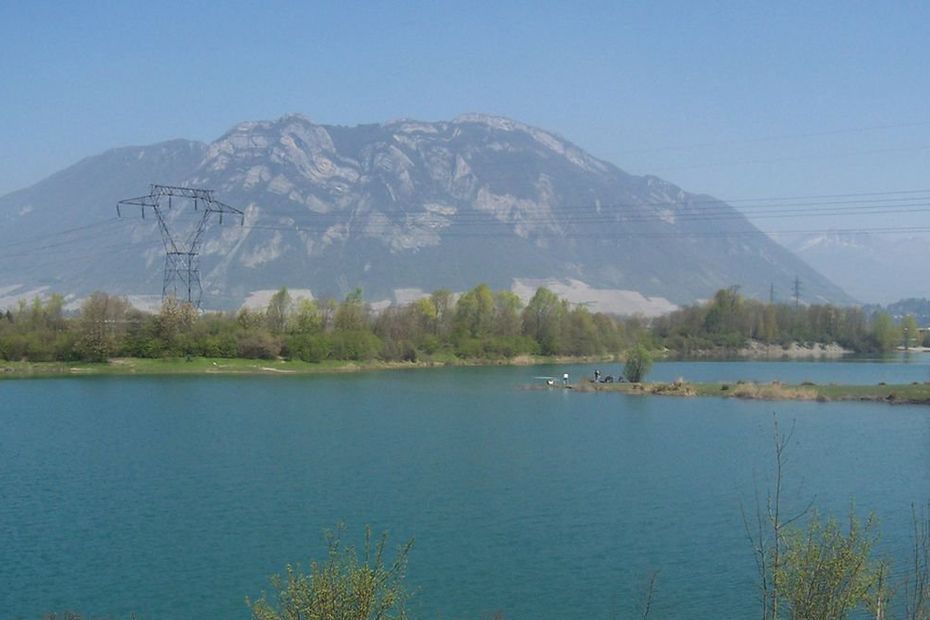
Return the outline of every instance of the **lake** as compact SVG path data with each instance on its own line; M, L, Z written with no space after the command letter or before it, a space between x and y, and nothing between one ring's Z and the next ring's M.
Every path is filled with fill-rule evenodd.
M414 537L407 582L419 591L410 606L422 618L483 618L624 618L633 616L653 571L659 571L653 617L753 617L756 608L754 563L741 521L741 505L752 511L755 488L764 495L772 476L772 414L785 429L795 425L785 480L788 508L814 500L822 512L843 516L854 499L857 514L876 513L881 523L882 551L896 557L899 576L910 544L910 506L930 501L930 407L861 403L771 402L651 397L523 389L537 375L589 375L596 365L569 366L456 368L295 377L96 377L0 381L0 610L4 617L38 618L46 611L73 609L86 614L146 618L249 618L243 599L267 589L267 576L322 554L321 531L344 521L350 540L359 541L365 524L389 532L395 544ZM665 362L656 364L649 379L800 381L855 383L930 381L930 356L913 355L891 361L793 362ZM597 366L603 374L617 374L617 364Z

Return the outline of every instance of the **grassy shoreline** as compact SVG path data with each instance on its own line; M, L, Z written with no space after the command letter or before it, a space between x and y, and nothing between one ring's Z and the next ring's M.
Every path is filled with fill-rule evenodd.
M85 376L297 376L350 373L368 371L450 367L505 366L592 363L617 363L615 357L551 357L526 355L500 360L463 359L448 355L415 362L357 361L327 361L315 363L292 360L267 360L236 358L117 358L98 363L82 362L0 362L0 379L45 378ZM885 402L895 404L930 404L930 383L860 385L818 384L808 383L793 385L778 382L766 383L745 382L723 383L664 382L596 384L588 380L568 386L578 392L610 392L630 395L659 396L738 398L752 400L855 401Z
M524 355L500 360L462 359L449 355L413 362L399 361L393 362L373 360L367 361L327 361L315 363L296 360L275 360L232 358L115 358L105 362L18 362L0 361L0 379L39 378L74 376L226 375L306 375L348 373L366 371L445 367L496 366L518 366L543 364L602 363L616 363L615 357L553 357Z
M827 402L836 401L853 401L884 402L892 404L930 404L930 383L860 385L816 384L807 382L799 385L791 385L778 382L766 383L745 382L729 383L694 383L677 381L670 383L661 382L634 384L627 383L599 384L584 382L571 386L575 391L590 392L612 392L633 395L657 395L661 396L737 398L749 400L793 400Z

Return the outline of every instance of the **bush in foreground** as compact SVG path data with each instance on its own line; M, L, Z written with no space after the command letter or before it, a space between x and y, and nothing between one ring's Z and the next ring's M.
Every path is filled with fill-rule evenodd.
M340 526L333 532L326 532L327 558L323 563L311 562L309 575L302 573L298 567L287 566L285 574L273 576L270 581L273 592L271 599L265 592L255 603L245 599L254 620L381 620L406 618L405 602L410 596L404 585L408 554L413 544L412 540L401 546L390 563L386 563L385 554L387 535L383 534L374 543L370 528L366 528L364 543L361 554L352 546L344 546L341 539L345 529Z

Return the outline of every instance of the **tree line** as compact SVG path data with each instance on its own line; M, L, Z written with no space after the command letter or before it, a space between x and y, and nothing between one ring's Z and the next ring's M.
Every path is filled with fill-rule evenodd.
M860 308L825 305L798 306L766 303L744 298L734 289L719 290L712 299L650 320L638 316L622 317L588 310L584 305L572 304L542 286L525 305L515 293L480 284L460 296L443 289L407 304L396 304L375 313L357 289L341 300L293 298L284 287L275 293L264 308L202 314L173 298L166 299L157 313L146 313L131 306L126 298L97 292L85 299L77 312L66 312L63 297L56 295L21 303L0 315L0 359L11 361L103 361L112 357L150 358L195 356L224 358L297 359L315 363L329 360L440 361L454 358L488 360L512 358L521 355L568 356L613 356L637 346L685 355L744 347L749 340L778 345L793 342L834 342L857 352L883 352L920 343L916 322L911 315L896 323L884 311L869 315Z
M443 289L408 304L397 304L375 313L357 289L341 300L293 298L284 287L275 293L264 308L199 314L189 305L167 297L157 313L146 313L131 306L125 298L98 292L86 298L77 312L68 314L59 295L24 303L0 316L0 358L7 360L52 361L103 361L112 357L150 358L196 356L225 358L296 359L312 362L331 360L416 361L430 359L501 359L526 354L536 355L592 356L615 355L646 337L646 323L638 318L623 319L568 303L546 288L539 288L526 305L512 291L494 291L482 283L459 296Z
M692 353L717 349L740 349L750 340L768 344L787 345L793 342L806 343L836 343L847 349L860 353L885 353L902 346L907 347L924 344L913 315L907 315L896 323L888 313L881 311L867 312L859 307L824 304L802 305L765 303L741 296L735 288L719 290L709 302L685 307L652 320L650 332L656 344L685 355Z

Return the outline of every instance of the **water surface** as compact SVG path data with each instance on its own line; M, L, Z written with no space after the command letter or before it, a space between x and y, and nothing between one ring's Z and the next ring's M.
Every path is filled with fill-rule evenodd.
M366 523L400 541L415 537L408 582L419 589L414 606L424 617L482 618L501 610L506 618L625 617L632 615L651 572L659 570L656 617L749 617L755 610L753 565L739 510L770 482L773 412L785 426L796 424L788 469L789 505L799 505L813 498L824 511L843 514L854 497L858 513L875 511L882 521L883 551L903 555L908 545L910 504L930 499L930 408L866 403L747 402L723 399L680 399L520 389L537 375L560 374L562 367L440 369L307 377L112 377L0 381L0 609L12 617L34 618L52 609L78 609L87 614L157 618L248 618L243 598L260 594L267 575L321 553L320 531L343 520L356 535ZM906 361L802 363L667 362L655 365L656 379L727 380L744 379L831 382L905 382L930 380L928 358L916 355ZM592 373L594 366L564 367L575 376Z

